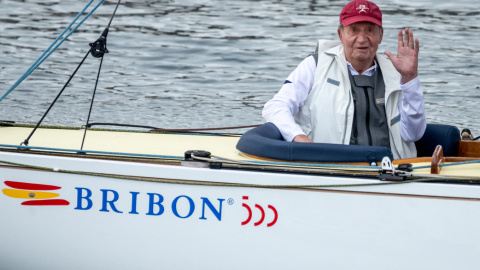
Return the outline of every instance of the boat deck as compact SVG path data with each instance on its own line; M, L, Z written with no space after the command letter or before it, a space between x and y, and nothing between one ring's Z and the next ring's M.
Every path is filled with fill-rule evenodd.
M205 150L222 157L237 160L241 160L252 159L241 155L235 147L241 135L228 135L222 136L206 134L164 133L125 131L89 130L87 132L83 150L111 153L139 154L143 155L166 156L176 158L182 158L187 150ZM29 141L29 146L56 149L80 150L81 144L84 133L84 129L66 129L42 128L37 130ZM26 139L32 130L32 128L20 127L0 127L0 144L5 145L18 145Z
M174 159L178 161L184 157L184 153L189 150L202 150L209 151L214 156L237 161L271 161L272 163L281 162L277 160L270 160L258 157L246 155L236 149L236 145L241 136L234 134L217 135L194 133L166 133L91 129L87 131L83 150L89 153L95 153L105 155L119 155ZM60 152L65 151L74 153L80 150L84 129L76 128L47 128L43 127L38 129L29 141L29 146L32 150L49 152L53 151ZM455 162L456 166L443 166L439 175L445 176L476 177L480 176L480 163L467 163L477 158L446 158L442 161L447 164ZM9 126L0 126L0 147L15 149L28 137L33 128L29 127ZM395 160L393 164L410 163L416 168L413 173L424 175L431 174L431 156L405 160ZM352 165L369 165L367 164L348 164ZM301 166L309 166L302 162ZM320 164L313 164L316 168ZM289 164L301 164L289 162Z

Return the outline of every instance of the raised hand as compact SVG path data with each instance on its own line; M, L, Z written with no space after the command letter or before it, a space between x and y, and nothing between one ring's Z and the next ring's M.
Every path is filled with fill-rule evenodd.
M396 70L401 74L403 85L418 76L418 62L419 46L419 42L418 38L414 38L412 30L405 28L405 37L403 34L402 30L399 30L398 35L398 47L397 56L394 56L391 52L385 51L384 53L388 56Z

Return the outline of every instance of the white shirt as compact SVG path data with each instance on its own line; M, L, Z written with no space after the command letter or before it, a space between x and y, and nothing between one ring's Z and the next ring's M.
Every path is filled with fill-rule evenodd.
M265 105L262 114L264 118L267 122L272 122L280 131L286 141L291 141L298 135L305 135L300 126L295 122L294 117L297 113L300 107L303 106L311 90L313 85L316 67L316 62L313 56L309 56L302 61L292 73L288 76L287 80L278 93L269 101ZM402 139L407 142L411 142L419 140L423 135L426 123L425 116L425 110L423 100L423 91L418 77L405 84L400 82L402 93L402 101L397 105L401 116L400 122ZM376 61L373 66L361 74L362 75L372 76L375 72L377 67ZM348 68L352 75L360 75L353 67L350 63L347 62Z

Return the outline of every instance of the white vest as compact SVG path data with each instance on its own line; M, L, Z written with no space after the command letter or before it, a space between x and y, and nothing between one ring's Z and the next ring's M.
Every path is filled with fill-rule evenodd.
M354 116L354 107L347 65L343 47L340 42L319 40L317 46L318 60L312 89L303 105L295 116L295 119L307 136L315 142L341 144L349 144ZM402 93L399 82L401 77L389 60L377 54L376 60L382 71L385 87L385 98L386 114L389 130L390 144L394 159L417 157L417 153L414 142L406 142L401 138L400 129L399 113L397 104L401 101Z

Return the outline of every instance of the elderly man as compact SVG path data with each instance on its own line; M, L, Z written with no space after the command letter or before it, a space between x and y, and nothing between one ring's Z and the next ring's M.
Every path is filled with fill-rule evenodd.
M418 63L419 41L413 37L413 32L407 28L398 32L398 51L396 56L389 52L384 52L387 57L377 53L377 49L383 38L382 15L378 6L371 2L363 0L355 0L345 6L340 15L340 25L337 32L340 42L319 40L315 54L305 58L290 75L279 92L264 106L263 115L266 121L271 122L279 129L285 140L297 142L312 142L385 146L390 148L395 159L416 157L415 142L422 137L426 127L422 89L418 76Z

